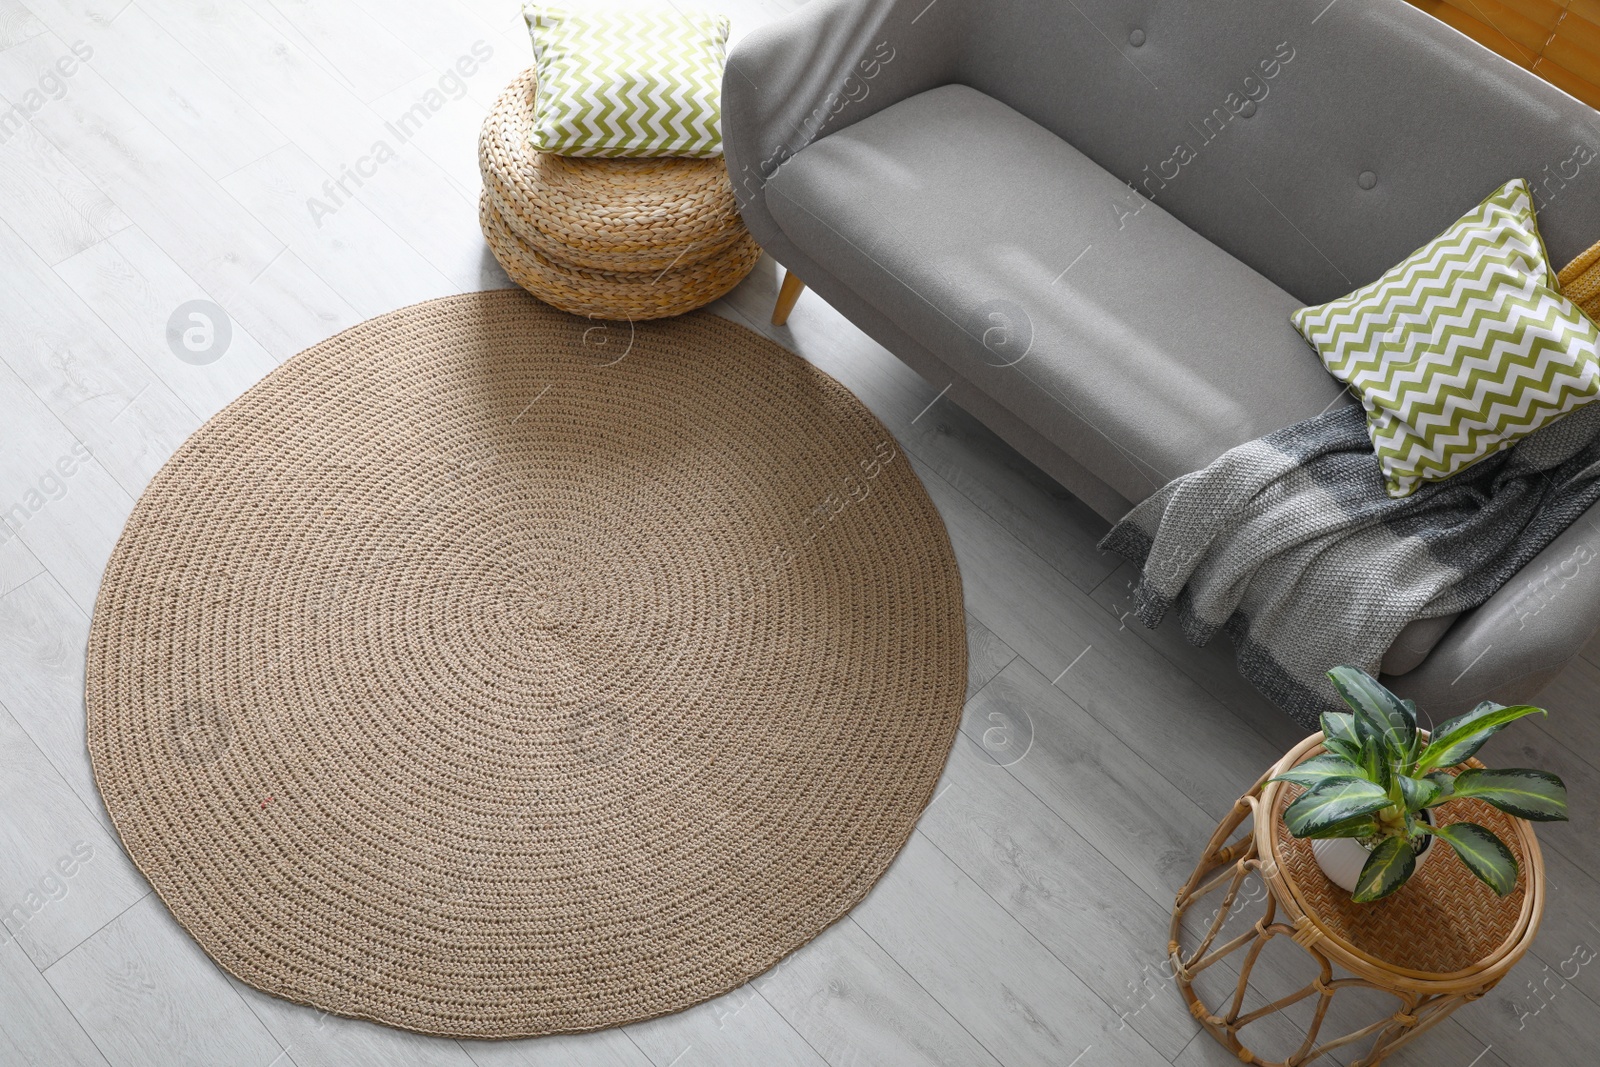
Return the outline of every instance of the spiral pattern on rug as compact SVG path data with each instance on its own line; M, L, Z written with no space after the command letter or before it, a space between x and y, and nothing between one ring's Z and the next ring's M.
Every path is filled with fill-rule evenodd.
M124 845L176 918L219 965L255 988L320 1009L441 1036L510 1037L598 1029L670 1013L723 993L762 973L853 907L889 865L929 800L959 725L967 647L959 575L942 521L892 434L840 383L760 335L707 313L633 326L572 318L510 289L435 300L367 321L290 359L196 432L148 485L109 561L91 626L87 674L88 742L97 782Z

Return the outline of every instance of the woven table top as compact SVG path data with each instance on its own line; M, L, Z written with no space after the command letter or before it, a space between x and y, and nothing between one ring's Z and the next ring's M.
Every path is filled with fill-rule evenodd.
M1441 840L1432 846L1443 851L1429 859L1403 887L1384 900L1362 904L1353 902L1349 893L1331 882L1316 863L1311 841L1292 837L1281 819L1283 809L1304 791L1300 786L1287 784L1278 793L1272 812L1274 857L1285 877L1297 888L1312 918L1332 937L1395 968L1441 976L1475 968L1491 959L1517 928L1528 886L1527 864L1517 820L1476 799L1453 801L1433 810L1441 825L1472 821L1492 831L1513 850L1520 868L1517 887L1503 899L1476 878Z

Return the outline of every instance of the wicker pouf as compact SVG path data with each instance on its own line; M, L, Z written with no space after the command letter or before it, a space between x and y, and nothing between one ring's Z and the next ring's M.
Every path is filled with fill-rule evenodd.
M753 269L761 251L742 223L722 158L595 159L565 157L536 152L529 146L536 81L531 68L505 89L486 120L479 139L479 160L484 186L480 201L480 223L493 254L514 281L545 302L568 312L603 319L643 320L677 315L702 306L727 293Z

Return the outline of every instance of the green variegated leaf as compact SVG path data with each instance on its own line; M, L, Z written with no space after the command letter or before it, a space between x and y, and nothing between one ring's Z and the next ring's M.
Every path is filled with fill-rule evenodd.
M1352 895L1354 902L1363 903L1378 900L1397 890L1415 871L1415 854L1409 843L1402 837L1390 837L1377 846L1372 852L1362 870Z
M1539 770L1510 768L1487 770L1469 769L1456 776L1453 796L1477 798L1517 817L1533 821L1567 821L1567 792L1559 776Z
M1320 723L1325 740L1332 738L1341 740L1353 745L1359 745L1359 739L1355 728L1354 715L1349 713L1323 713L1320 718Z
M1356 730L1353 714L1343 713L1323 713L1320 719L1323 735L1323 744L1326 749L1355 763L1361 763L1361 742Z
M1363 838L1370 837L1378 831L1378 826L1374 817L1369 814L1355 817L1322 829L1315 834L1316 839L1350 838Z
M1434 807L1450 799L1453 794L1454 788L1455 776L1446 771L1435 771L1425 775L1425 780L1433 783L1437 786L1439 791L1427 806Z
M1298 798L1285 809L1283 816L1287 828L1296 837L1315 837L1322 831L1376 811L1390 804L1388 792L1372 782L1359 777L1328 779Z
M1467 736L1453 748L1431 751L1425 750L1418 760L1415 770L1420 771L1436 767L1452 767L1460 765L1475 756L1482 747L1498 732L1500 728L1489 728Z
M1361 777L1362 768L1342 756L1330 753L1325 753L1298 765L1283 774L1271 779L1271 781L1288 781L1308 787L1313 787L1331 778L1348 777Z
M1346 759L1355 764L1360 765L1362 758L1361 746L1357 743L1335 738L1324 738L1323 745L1327 750Z
M1391 764L1386 742L1379 731L1377 725L1359 714L1356 719L1358 733L1361 737L1361 758L1359 762L1363 768L1365 777L1387 791L1391 782Z
M1422 771L1455 766L1473 756L1491 736L1511 722L1531 714L1547 714L1543 709L1526 705L1504 706L1491 701L1484 701L1471 711L1441 723L1432 733L1430 741L1418 759L1416 769Z
M1365 721L1370 724L1382 741L1390 760L1397 762L1408 760L1416 735L1416 721L1414 710L1370 675L1356 667L1343 665L1328 671L1328 676L1343 699L1354 709L1358 727Z
M1425 832L1431 833L1449 843L1464 864L1499 896L1505 896L1515 888L1518 870L1515 858L1505 844L1495 835L1484 827L1470 823L1456 823L1440 827L1424 827Z
M1420 779L1402 775L1397 778L1401 794L1409 811L1416 811L1426 807L1435 800L1441 791L1440 785L1429 779Z
M1411 773L1415 759L1426 742L1420 729L1413 730L1411 743L1406 759L1406 773ZM1417 706L1414 701L1406 699L1401 702L1409 713L1413 724L1419 723L1419 714Z

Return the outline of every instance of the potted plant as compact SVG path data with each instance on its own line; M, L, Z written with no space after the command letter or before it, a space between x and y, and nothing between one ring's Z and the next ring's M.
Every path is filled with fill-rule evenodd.
M1516 817L1534 821L1567 820L1566 790L1557 775L1533 769L1457 769L1508 723L1545 710L1527 705L1505 706L1487 700L1469 712L1439 724L1430 732L1418 728L1415 704L1399 698L1362 670L1341 665L1327 674L1352 712L1321 715L1323 752L1271 780L1297 783L1307 790L1283 811L1284 823L1293 837L1311 839L1320 866L1358 902L1376 901L1394 892L1410 878L1436 838L1448 844L1470 871L1502 897L1518 883L1517 859L1492 831L1470 822L1435 825L1431 810L1456 798L1476 798Z

